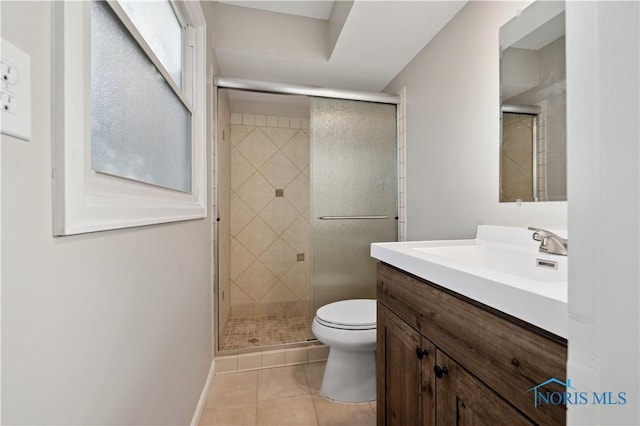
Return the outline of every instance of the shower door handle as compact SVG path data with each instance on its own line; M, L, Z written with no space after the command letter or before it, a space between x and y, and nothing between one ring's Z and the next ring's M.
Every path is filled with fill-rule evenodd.
M364 219L389 219L389 216L383 215L355 215L353 216L320 216L319 219L322 220L343 220Z

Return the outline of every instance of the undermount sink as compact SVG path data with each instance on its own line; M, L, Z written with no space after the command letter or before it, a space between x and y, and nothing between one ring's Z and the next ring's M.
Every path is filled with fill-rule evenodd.
M382 243L374 243L371 247L371 256L381 261L530 323L564 338L567 334L567 257L539 252L539 244L531 238L532 232L525 228L479 225L475 239ZM559 232L565 238L567 233Z

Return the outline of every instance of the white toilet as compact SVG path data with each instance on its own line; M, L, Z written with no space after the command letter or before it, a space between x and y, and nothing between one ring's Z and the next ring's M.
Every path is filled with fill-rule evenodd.
M372 401L376 399L376 373L375 359L376 337L376 301L371 299L356 299L340 301L326 305L318 309L312 325L312 330L317 339L330 347L329 354L320 390L321 395L329 399L341 402L356 403Z

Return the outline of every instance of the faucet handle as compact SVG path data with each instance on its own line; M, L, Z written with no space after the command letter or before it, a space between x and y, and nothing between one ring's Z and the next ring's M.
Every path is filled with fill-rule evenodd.
M532 239L536 241L541 242L544 244L546 244L545 240L547 237L543 235L544 234L538 231L535 231L532 235Z
M528 227L528 230L535 231L532 235L532 239L536 241L543 242L544 245L545 231L543 230L538 228L532 227Z

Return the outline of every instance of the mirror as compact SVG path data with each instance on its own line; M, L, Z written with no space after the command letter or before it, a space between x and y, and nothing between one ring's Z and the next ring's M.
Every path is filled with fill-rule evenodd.
M500 106L501 128L499 202L546 201L563 201L567 200L566 181L566 84L565 61L565 2L536 1L500 28Z

